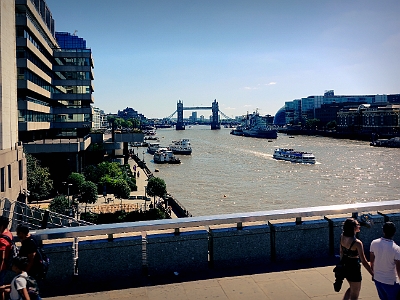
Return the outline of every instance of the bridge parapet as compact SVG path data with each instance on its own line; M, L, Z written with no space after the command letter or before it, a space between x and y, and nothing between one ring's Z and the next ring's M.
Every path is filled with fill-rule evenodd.
M99 225L92 225L83 227L37 230L35 235L43 240L46 249L52 261L63 261L62 270L55 267L50 268L43 292L67 290L74 284L99 285L106 284L111 281L140 280L143 275L160 276L176 273L188 273L207 268L220 269L229 266L245 267L251 264L267 267L271 263L279 263L295 261L310 261L316 258L331 258L338 253L338 243L344 218L368 213L374 224L371 228L361 229L360 236L368 253L371 240L380 236L383 222L390 220L400 227L400 200L389 201L278 210L161 220ZM395 241L400 242L400 235L395 237ZM71 253L71 240L73 244Z

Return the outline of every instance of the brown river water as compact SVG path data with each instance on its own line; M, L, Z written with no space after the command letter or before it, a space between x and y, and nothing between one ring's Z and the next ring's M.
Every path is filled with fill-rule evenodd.
M168 192L176 198L194 216L247 212L338 204L393 200L400 200L400 149L371 147L369 142L337 139L315 136L297 136L290 138L285 134L279 134L276 140L269 141L265 139L242 137L230 135L230 129L210 130L209 126L195 125L181 132L174 129L158 129L157 133L161 146L167 146L174 140L185 138L190 139L193 151L191 156L178 155L182 162L180 165L166 165L154 164L150 154L142 154L139 148L140 158L144 155L145 162L154 175L165 180ZM313 153L317 162L314 166L275 160L272 156L274 148L285 147ZM160 171L154 173L155 168Z

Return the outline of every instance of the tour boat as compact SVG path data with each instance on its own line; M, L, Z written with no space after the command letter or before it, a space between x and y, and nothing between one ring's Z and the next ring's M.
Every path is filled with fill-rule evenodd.
M175 154L189 155L193 152L192 151L191 145L189 139L179 139L181 140L172 141L172 144L169 145L169 149Z
M171 150L167 150L166 148L164 148L157 150L154 154L153 159L154 163L161 164L180 164L181 162L179 158L176 158Z
M279 148L274 150L273 158L279 160L284 160L296 163L313 164L317 163L316 162L315 157L312 153L296 151L293 149L283 148Z

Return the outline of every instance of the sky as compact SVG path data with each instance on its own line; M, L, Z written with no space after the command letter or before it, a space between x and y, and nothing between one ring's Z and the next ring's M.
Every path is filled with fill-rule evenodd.
M56 31L75 33L85 39L94 59L94 105L109 114L130 106L148 118L161 118L169 116L176 111L177 100L183 101L185 107L201 106L210 107L215 98L218 102L220 111L230 117L242 115L257 110L263 115L269 114L273 115L288 101L314 95L322 95L327 90L334 90L337 95L400 94L400 0L242 0L68 0L46 0L55 21ZM198 115L210 116L211 111L199 111ZM185 118L192 111L185 111Z

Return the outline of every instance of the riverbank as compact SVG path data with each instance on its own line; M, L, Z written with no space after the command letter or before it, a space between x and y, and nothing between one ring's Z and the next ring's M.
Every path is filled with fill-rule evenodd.
M167 208L171 208L172 215L173 215L178 218L191 217L192 215L178 200L174 198L171 194L167 193L166 197L164 199L165 207ZM148 179L154 176L153 174L144 161L140 160L138 156L132 152L130 155L131 159L129 159L130 164L134 163L135 164L137 165L137 168L141 169ZM147 179L146 178L146 182L135 183L138 185L139 184L141 188L145 189L147 185ZM131 165L132 168L134 168L134 165ZM139 185L138 188L139 190Z
M314 129L292 128L281 128L277 130L280 133L284 133L288 135L299 135L316 136L329 137L339 139L359 140L362 141L371 141L376 138L377 134L369 132L340 132L333 130L318 130ZM396 137L395 135L391 134L384 134L382 133L378 135L382 139L390 139Z

